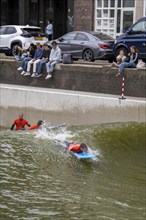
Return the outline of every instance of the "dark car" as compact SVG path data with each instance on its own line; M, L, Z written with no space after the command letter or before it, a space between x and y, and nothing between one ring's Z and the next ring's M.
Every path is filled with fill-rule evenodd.
M118 55L120 50L123 50L125 53L126 56L130 51L130 46L134 45L135 46L136 46L139 52L139 58L144 59L142 60L146 61L146 17L144 17L140 19L128 29L125 33L121 35L116 39L113 47L113 51L116 57Z
M73 31L75 32L70 32L59 38L56 41L61 49L62 50L62 54L67 53L73 54L72 55L73 59L82 59L86 61L93 61L99 59L108 59L108 58L112 53L112 48L114 43L114 39L110 36L106 34L102 33L94 32L75 31Z

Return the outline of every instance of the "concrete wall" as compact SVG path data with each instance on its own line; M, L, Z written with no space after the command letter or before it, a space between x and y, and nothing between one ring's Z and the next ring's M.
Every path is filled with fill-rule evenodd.
M144 99L140 98L128 98L124 100L119 99L118 96L107 95L83 92L72 91L40 88L35 87L0 84L0 125L2 126L9 127L20 112L23 112L25 116L31 124L36 122L40 119L44 119L51 124L57 124L68 123L76 125L87 124L110 123L117 122L145 122L146 118L145 114L146 110L146 103Z
M43 76L39 78L32 78L29 76L25 77L20 75L20 72L16 70L20 65L20 63L12 60L7 60L1 59L0 62L1 69L0 70L0 83L6 83L8 84L23 85L50 88L63 89L89 92L110 94L117 95L121 95L121 91L122 77L117 78L115 77L118 71L118 68L112 68L106 64L99 65L95 63L76 63L65 65L60 63L56 68L53 79L45 80L46 74L47 76L45 66L43 72ZM125 96L141 97L145 97L146 93L146 68L140 69L125 69Z

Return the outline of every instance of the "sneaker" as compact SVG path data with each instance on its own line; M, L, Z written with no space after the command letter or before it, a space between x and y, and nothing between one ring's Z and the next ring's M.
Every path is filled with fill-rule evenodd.
M32 75L29 73L31 72L27 72L23 75L26 76Z
M45 79L50 79L52 76L51 75L47 75Z
M42 76L42 74L36 73L36 77L38 77Z
M30 76L32 77L36 77L36 73L35 72Z
M21 70L20 71L24 69L22 67L18 67L20 68L17 68L17 70Z
M23 75L27 72L25 71L23 71L19 74Z

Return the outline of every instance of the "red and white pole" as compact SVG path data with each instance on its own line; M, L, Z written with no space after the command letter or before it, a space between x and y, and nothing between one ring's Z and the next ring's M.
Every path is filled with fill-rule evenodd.
M125 98L124 97L124 92L125 82L125 78L123 76L122 81L122 95L121 99L127 99Z

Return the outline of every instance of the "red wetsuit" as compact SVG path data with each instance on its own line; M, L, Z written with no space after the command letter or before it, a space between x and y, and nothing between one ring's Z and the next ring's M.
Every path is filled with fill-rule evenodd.
M31 126L27 129L29 130L38 129L40 127L36 124L35 124Z
M70 144L67 148L67 150L72 151L78 153L82 152L80 148L80 144Z
M18 119L14 120L14 123L12 124L16 126L16 130L24 129L25 125L30 126L27 120L23 119L20 120L18 117Z

